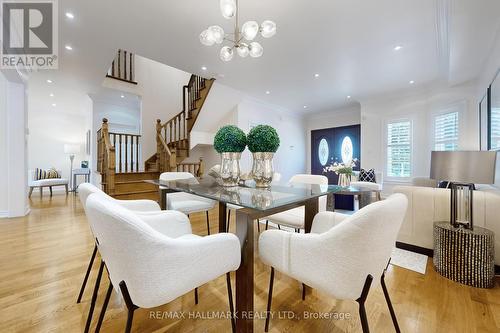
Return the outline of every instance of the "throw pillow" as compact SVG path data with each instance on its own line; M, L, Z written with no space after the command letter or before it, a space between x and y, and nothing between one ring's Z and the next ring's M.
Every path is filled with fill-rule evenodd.
M376 177L374 169L371 169L367 170L361 169L360 172L359 177L359 181L370 182L376 183Z
M54 168L48 169L50 170L45 170L38 168L36 168L35 171L34 180L51 179L57 178L61 178L61 176L58 171Z

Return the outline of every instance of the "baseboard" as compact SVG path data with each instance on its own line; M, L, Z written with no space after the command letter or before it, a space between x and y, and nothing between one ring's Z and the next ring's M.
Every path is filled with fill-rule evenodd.
M433 257L433 250L431 249L426 248L413 245L401 242L396 242L396 247L405 250L417 253L428 256L429 257ZM500 265L495 265L495 275L500 275Z
M396 247L401 249L417 253L431 257L433 257L433 250L431 249L426 248L397 241L396 243Z
M8 211L0 211L0 218L7 218L8 216Z

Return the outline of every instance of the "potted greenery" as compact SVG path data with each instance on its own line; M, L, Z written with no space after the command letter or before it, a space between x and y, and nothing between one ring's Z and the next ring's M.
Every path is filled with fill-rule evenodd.
M256 187L268 187L272 181L274 172L273 167L273 157L280 144L280 140L276 131L273 127L266 125L259 125L251 129L247 137L248 148L253 154L252 176L256 183Z
M237 127L232 125L228 125L221 128L216 134L214 140L214 147L217 152L221 154L220 178L223 186L237 186L240 178L240 165L239 165L241 154L245 149L247 141L245 133Z

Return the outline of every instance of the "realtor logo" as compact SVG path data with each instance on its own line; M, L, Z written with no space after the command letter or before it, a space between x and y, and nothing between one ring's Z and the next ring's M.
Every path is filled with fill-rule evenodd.
M58 65L57 56L58 47L57 10L57 0L50 0L40 1L36 0L26 1L13 1L3 0L1 3L2 35L2 44L0 64L0 68L7 69L57 69Z

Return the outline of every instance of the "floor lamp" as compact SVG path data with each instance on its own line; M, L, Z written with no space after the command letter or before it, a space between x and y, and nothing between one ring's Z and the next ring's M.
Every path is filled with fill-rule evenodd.
M76 144L64 144L64 153L69 155L71 165L70 168L70 177L69 181L70 183L70 187L72 191L74 190L73 177L73 163L75 155L80 153L80 149L81 149L80 145Z

